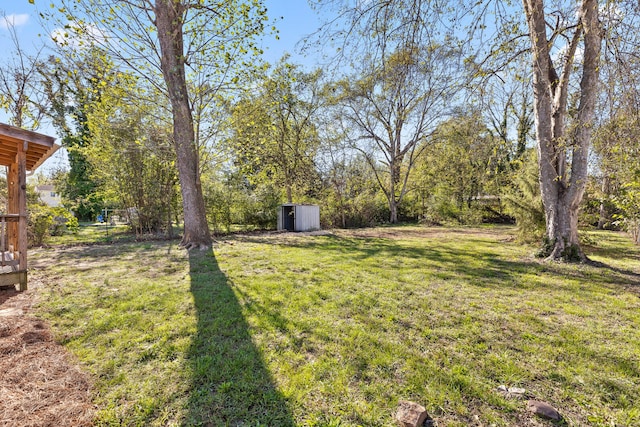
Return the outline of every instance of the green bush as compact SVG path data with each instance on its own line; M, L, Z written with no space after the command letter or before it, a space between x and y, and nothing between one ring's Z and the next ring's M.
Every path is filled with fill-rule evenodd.
M49 209L51 213L53 221L49 229L50 236L59 236L64 235L68 231L74 233L78 231L79 226L78 219L68 210L62 207L54 207Z
M53 216L50 210L47 206L38 205L30 207L29 211L27 232L28 236L28 242L29 246L42 246L49 232L50 227L53 225Z
M540 192L537 156L535 150L530 150L524 154L524 159L512 173L512 186L507 188L503 197L506 212L515 218L519 234L519 238L524 241L540 241L543 237L545 233L545 216L544 209Z
M274 229L277 227L278 207L281 203L280 192L275 186L268 184L257 187L246 204L242 206L241 214L245 224L252 225L262 229Z
M37 204L29 207L28 225L27 228L28 242L30 246L39 246L43 245L49 236L62 236L66 231L76 232L79 226L77 218L70 212L62 207L52 207Z
M640 181L635 181L623 185L621 189L620 194L613 199L616 206L619 210L618 214L614 215L617 224L623 227L631 236L633 241L636 245L640 245Z

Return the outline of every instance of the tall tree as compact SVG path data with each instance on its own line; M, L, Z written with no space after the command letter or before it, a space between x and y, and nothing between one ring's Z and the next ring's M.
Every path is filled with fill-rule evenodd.
M597 162L594 169L594 179L599 183L599 191L594 191L600 200L598 228L610 227L620 211L615 202L620 200L621 192L625 192L627 183L637 181L632 171L638 167L638 154L637 141L639 136L640 98L640 62L637 55L638 31L633 28L637 26L638 14L634 15L623 9L616 3L605 3L601 9L601 18L605 32L605 46L602 53L603 59L601 70L601 87L596 116L598 121L593 144L593 149ZM622 223L627 223L623 213Z
M524 0L524 8L530 37L533 74L534 104L535 123L540 173L541 193L546 215L546 233L550 246L549 259L585 259L578 237L578 212L587 182L588 156L594 122L594 114L598 91L598 77L602 37L602 30L598 16L598 0L582 0L575 9L567 11L557 19L549 34L549 19L553 12L545 8L544 0ZM576 95L578 102L572 127L568 129L569 113L569 99L571 75L579 63L582 73ZM554 44L558 40L568 40L563 52L563 57L559 64L553 62ZM581 56L576 55L581 45ZM575 16L576 22L568 21ZM568 159L571 155L570 165Z
M315 175L314 159L319 145L318 141L316 115L322 103L321 70L307 73L301 70L299 66L288 63L286 55L268 76L232 107L232 126L231 145L235 153L237 162L252 180L272 181L285 191L287 203L292 203L295 195L302 196L303 192L312 186Z
M393 223L398 222L398 208L410 188L409 179L411 170L420 156L427 140L438 124L453 112L457 94L463 88L461 55L452 32L443 23L440 5L428 0L378 0L363 2L343 2L339 0L315 0L315 5L337 8L337 17L325 25L316 35L320 42L330 40L337 45L337 72L347 60L355 74L347 77L336 87L336 100L342 107L337 118L342 124L347 138L353 147L365 157L386 197L389 208L389 220Z
M260 52L253 39L262 32L267 13L260 0L234 0L223 2L207 2L199 0L125 0L114 3L108 0L61 0L63 16L61 20L73 20L66 27L74 36L103 47L115 60L129 67L148 83L163 93L169 102L173 124L173 140L177 157L177 166L182 196L184 216L184 233L182 244L185 248L210 248L212 242L208 227L200 180L199 156L192 107L193 100L200 90L206 90L211 100L219 91L235 81L239 70L250 66L247 55ZM203 89L197 83L206 80L210 83Z
M500 79L512 77L515 73L510 65L523 54L530 54L529 70L532 76L534 123L540 175L539 181L546 220L545 250L549 259L586 260L578 238L578 211L585 191L588 175L588 156L593 130L596 124L594 112L599 89L599 73L601 66L601 50L603 27L599 17L599 2L595 0L567 1L523 0L523 14L517 13L506 1L485 0L468 7L478 14L470 26L470 46L483 53L474 57L485 59L478 61L481 77L488 73ZM488 27L482 23L495 16L497 30L487 52L482 48L483 32Z
M92 176L92 165L87 161L85 149L93 143L88 121L88 110L93 103L99 102L104 89L113 83L114 75L113 65L107 61L99 50L89 49L80 57L51 56L47 62L42 65L39 71L41 85L48 101L47 114L60 135L62 146L67 150L69 165L68 173L58 175L56 186L62 197L64 205L73 212L81 221L93 221L104 207L103 199L97 193L98 184Z
M175 153L171 145L171 128L166 122L158 121L160 101L148 103L146 97L132 98L134 79L124 73L118 73L114 82L103 90L100 99L92 103L87 113L87 121L93 142L82 148L81 152L91 164L91 177L100 184L99 193L110 203L109 207L126 209L125 213L133 230L138 234L165 232L167 236L172 236L173 207L177 197L177 172L175 168Z
M383 55L380 60L364 59L368 66L362 76L343 80L336 86L336 101L340 106L337 119L341 122L347 138L353 147L363 155L374 172L378 183L387 198L391 223L398 222L398 208L410 188L409 179L411 172L437 125L454 111L453 104L461 81L456 79L459 69L458 52L449 46L437 44L425 46L409 43Z

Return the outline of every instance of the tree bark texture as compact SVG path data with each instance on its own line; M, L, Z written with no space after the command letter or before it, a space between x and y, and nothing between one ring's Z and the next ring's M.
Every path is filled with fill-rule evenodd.
M183 204L184 218L184 233L181 245L188 249L197 248L206 249L211 247L212 241L206 218L206 213L201 186L197 150L195 142L194 124L189 101L185 72L183 30L185 11L185 5L179 0L156 0L154 9L161 53L161 68L167 88L173 116L173 135L177 158L177 164Z
M551 58L551 42L548 37L543 0L524 0L524 8L529 28L533 63L534 109L540 176L540 185L546 218L546 232L550 246L549 259L585 260L578 238L578 218L579 206L584 194L587 180L587 157L591 138L597 92L598 70L602 38L598 15L598 0L582 0L579 11L579 22L570 41L563 61L562 72L558 74ZM583 40L583 63L577 115L571 131L567 132L565 126L567 119L567 105L570 77L578 45ZM567 165L569 155L571 163Z

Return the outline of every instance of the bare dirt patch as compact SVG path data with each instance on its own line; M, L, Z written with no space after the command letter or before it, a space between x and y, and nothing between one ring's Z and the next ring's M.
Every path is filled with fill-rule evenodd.
M501 228L495 227L490 229L468 228L422 227L418 226L410 227L383 227L339 230L333 230L336 235L349 237L366 238L407 239L405 238L456 238L460 236L472 236L480 238L494 238L499 237L503 239L511 239L512 229L507 227Z
M482 228L462 227L458 228L417 226L398 226L394 227L381 227L350 229L340 229L320 230L308 232L258 231L250 233L239 233L220 237L215 243L219 245L229 244L233 245L235 241L248 242L283 244L294 241L301 241L310 236L332 236L342 238L369 239L381 239L396 240L429 238L434 239L459 239L467 237L496 240L502 242L509 242L514 240L514 228L509 226L500 227Z
M25 292L17 292L12 289L0 289L0 364L2 365L0 379L0 427L26 427L91 426L95 410L91 402L91 383L89 377L81 371L77 364L63 347L54 341L46 323L28 314L31 308L35 292L33 288ZM34 287L37 281L31 281L29 287Z

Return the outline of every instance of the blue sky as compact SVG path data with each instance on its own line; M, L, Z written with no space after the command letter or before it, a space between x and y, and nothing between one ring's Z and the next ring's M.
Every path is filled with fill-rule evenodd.
M295 46L298 41L305 36L317 30L320 25L320 21L315 11L310 8L306 0L266 0L266 3L270 19L276 19L276 25L279 30L280 39L275 41L273 37L266 37L264 43L267 48L266 57L269 62L274 62L280 59L280 58L285 51L291 54L293 61L311 65L314 61L312 59L296 54Z
M309 6L306 0L265 0L270 20L274 22L279 31L279 40L272 36L265 36L263 40L264 56L265 60L272 63L277 62L285 52L289 53L293 62L300 63L310 67L315 63L313 58L297 54L296 45L301 38L317 30L320 25L320 20L316 14ZM11 21L15 26L22 48L28 51L40 43L39 37L48 37L38 18L37 9L47 10L55 0L35 0L35 6L30 4L27 0L0 0L0 9ZM66 155L62 149L46 162L40 170L45 171L66 166ZM5 52L13 50L5 22L0 19L0 46ZM42 132L55 136L55 130L49 127L38 130ZM0 122L6 122L6 114L0 111Z
M265 56L269 62L277 61L285 51L293 55L295 61L311 64L313 60L296 55L295 45L302 37L317 30L320 24L320 20L316 14L309 6L306 0L264 0L268 10L269 18L274 21L279 30L280 37L278 41L272 36L265 36L263 43L266 51ZM24 47L36 42L39 34L44 34L36 13L38 8L46 10L54 0L35 0L35 6L30 4L27 0L0 0L0 10L13 19ZM6 30L0 21L0 44L10 47Z
M293 62L300 63L310 67L318 63L314 57L320 54L312 52L309 56L300 55L296 51L296 45L301 38L315 32L321 24L321 19L309 5L307 0L264 0L270 20L274 21L279 30L280 37L278 41L272 36L264 36L263 43L265 50L265 59L273 63L280 59L283 53L287 52L291 54ZM16 16L16 23L23 47L27 48L30 44L37 43L38 35L43 33L37 14L37 9L48 10L51 3L55 4L59 0L35 0L35 6L30 4L28 0L0 0L0 12ZM2 24L0 20L0 46L10 46L6 30L2 28ZM490 20L484 23L490 27L484 31L491 35L494 28ZM520 11L522 7L514 7L516 11Z

